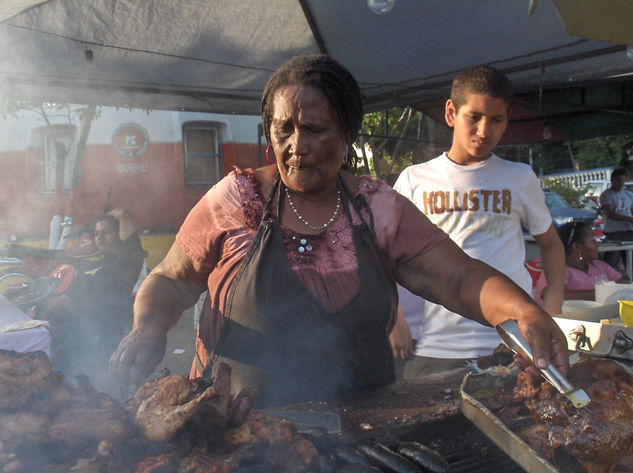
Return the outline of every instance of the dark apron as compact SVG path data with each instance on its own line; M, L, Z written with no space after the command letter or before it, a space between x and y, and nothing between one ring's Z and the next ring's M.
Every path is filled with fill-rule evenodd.
M350 201L360 214L361 205L372 215L362 195L354 200L341 178L343 207L352 227L361 284L359 293L343 307L334 313L327 311L303 285L291 268L284 249L279 221L271 217L272 200L280 181L278 176L265 207L259 229L238 271L229 292L222 329L209 368L216 368L222 361L232 367L232 388L235 393L246 387L254 387L258 392L256 406L262 406L331 398L340 393L394 382L393 358L388 336L396 303L394 288L379 256L373 234L373 225L353 225L348 206ZM286 187L281 185L277 206L277 215L281 215Z

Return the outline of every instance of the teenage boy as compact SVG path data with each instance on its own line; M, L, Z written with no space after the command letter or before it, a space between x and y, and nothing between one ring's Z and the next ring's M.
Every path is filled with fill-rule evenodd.
M538 178L527 164L505 161L492 152L507 128L509 111L513 98L511 84L503 73L489 66L475 66L458 73L452 84L451 95L445 106L445 120L453 130L452 146L449 151L430 161L408 167L401 173L393 188L410 199L439 227L443 229L466 253L485 262L508 276L528 293L532 291L532 280L525 266L525 247L522 225L532 234L540 249L543 268L551 291L542 305L551 315L560 313L563 299L565 263L563 246L553 225ZM412 380L427 373L465 366L465 360L489 354L501 343L495 329L461 317L439 305L427 301L424 305L420 329L413 359L405 365L404 378Z

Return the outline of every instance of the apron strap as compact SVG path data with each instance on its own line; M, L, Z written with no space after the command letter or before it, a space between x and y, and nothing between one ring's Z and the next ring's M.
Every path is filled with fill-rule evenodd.
M345 206L346 201L350 202L364 225L367 227L375 244L376 238L374 227L374 221L373 214L363 195L359 193L356 197L352 196L351 192L340 173L338 175L338 182L343 190L343 206L351 226L353 226L353 219L346 204ZM364 208L367 212L369 217L369 225L366 221L362 211Z
M262 215L262 222L268 220L271 215L272 202L273 198L275 192L279 186L280 180L280 174L277 174L276 178L274 179L272 187L264 208ZM281 190L280 190L277 206L277 216L281 215L280 210L282 203L283 196ZM285 187L281 185L281 189Z

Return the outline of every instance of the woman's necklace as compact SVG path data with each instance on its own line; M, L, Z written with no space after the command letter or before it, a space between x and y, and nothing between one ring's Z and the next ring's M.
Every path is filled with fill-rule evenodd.
M341 190L337 186L337 201L335 209L333 214L327 222L320 226L314 226L307 221L304 217L300 215L294 204L292 200L290 191L287 189L287 193L288 201L293 212L298 219L300 221L306 225L306 226L315 231L319 231L323 230L327 228L333 224L339 212L341 204Z

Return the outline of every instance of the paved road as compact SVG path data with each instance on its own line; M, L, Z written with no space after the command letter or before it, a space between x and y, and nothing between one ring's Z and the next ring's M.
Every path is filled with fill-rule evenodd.
M183 374L188 375L190 370L195 350L195 342L194 313L193 309L186 310L174 328L168 334L168 339L166 353L164 358L155 371L155 375L163 368L167 368L171 374Z

